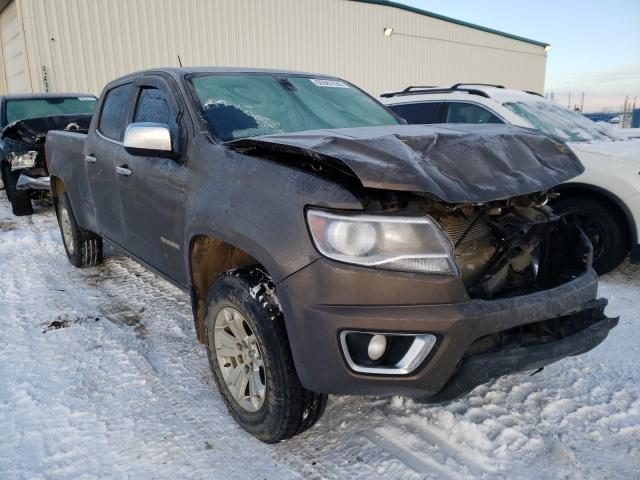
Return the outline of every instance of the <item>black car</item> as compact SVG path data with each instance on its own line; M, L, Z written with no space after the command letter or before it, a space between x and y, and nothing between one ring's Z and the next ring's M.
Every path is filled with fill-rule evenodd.
M32 199L48 195L50 187L44 152L44 143L48 131L66 129L86 131L97 103L96 97L89 94L28 94L0 96L0 168L3 184L15 215L30 215L32 211Z

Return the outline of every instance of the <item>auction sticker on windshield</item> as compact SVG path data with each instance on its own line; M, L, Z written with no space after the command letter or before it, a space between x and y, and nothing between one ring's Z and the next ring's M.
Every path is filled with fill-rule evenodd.
M349 88L349 85L344 82L338 80L320 79L311 79L309 80L317 86L323 87L342 88Z

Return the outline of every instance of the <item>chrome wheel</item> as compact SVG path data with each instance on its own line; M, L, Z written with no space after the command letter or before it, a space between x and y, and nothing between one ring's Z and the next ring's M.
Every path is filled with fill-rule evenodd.
M67 248L68 252L72 255L75 251L75 249L72 232L72 227L68 210L63 206L65 205L60 205L60 222L62 233L64 243Z
M244 316L236 309L229 307L224 307L218 314L215 321L214 335L215 353L222 376L231 394L240 406L250 412L257 412L264 403L266 388L266 379L262 356L255 337Z

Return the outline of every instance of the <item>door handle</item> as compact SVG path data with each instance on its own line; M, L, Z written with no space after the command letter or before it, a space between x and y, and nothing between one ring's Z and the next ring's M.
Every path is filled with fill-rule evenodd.
M92 164L95 164L97 160L95 156L90 154L89 155L85 155L85 161Z
M121 165L116 167L116 173L123 176L129 176L133 173L132 172L128 167L127 165Z

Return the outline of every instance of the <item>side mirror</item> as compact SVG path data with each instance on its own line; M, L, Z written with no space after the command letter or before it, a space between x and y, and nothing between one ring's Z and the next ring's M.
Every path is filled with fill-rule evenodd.
M124 137L123 144L125 148L137 151L148 153L154 152L158 153L162 152L167 153L172 153L172 142L170 130L166 124L146 122L134 123L127 126Z

